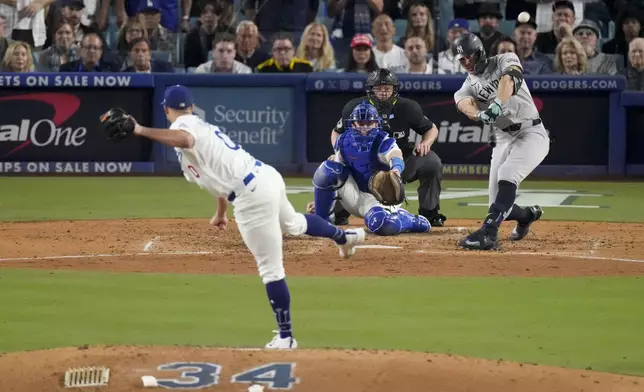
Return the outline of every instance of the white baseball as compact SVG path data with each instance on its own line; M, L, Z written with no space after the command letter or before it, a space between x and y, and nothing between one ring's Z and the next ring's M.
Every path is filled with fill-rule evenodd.
M518 16L518 21L521 23L525 23L529 21L530 19L530 15L529 13L524 11L525 12L521 12Z

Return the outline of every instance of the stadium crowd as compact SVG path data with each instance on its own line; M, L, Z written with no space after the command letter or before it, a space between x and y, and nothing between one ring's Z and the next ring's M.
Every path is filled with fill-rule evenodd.
M368 72L382 66L398 73L427 74L459 74L465 71L451 53L450 42L464 33L473 32L481 38L489 56L513 51L520 58L526 74L601 75L626 75L630 90L644 90L644 0L506 0L502 1L470 0L332 0L322 3L317 0L115 0L0 0L0 51L3 72L145 72L234 73L243 74L277 72ZM517 15L526 10L531 16L528 21L518 22Z

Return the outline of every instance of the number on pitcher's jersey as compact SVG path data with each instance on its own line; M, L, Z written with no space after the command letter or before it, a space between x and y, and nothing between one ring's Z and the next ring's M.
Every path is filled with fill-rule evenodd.
M519 59L514 53L506 53L489 58L489 63L485 70L482 74L478 75L469 74L462 86L454 95L454 101L457 103L461 100L467 97L473 97L477 103L480 110L485 110L496 97L499 84L502 73L511 67L516 67L522 69ZM526 82L524 80L519 91L509 99L505 106L506 109L501 117L493 125L499 128L504 128L514 123L519 123L524 121L538 118L539 114L537 110Z
M175 148L176 153L185 177L188 181L196 183L202 188L207 190L215 196L226 196L239 185L239 179L247 175L252 169L255 163L255 159L239 145L235 143L224 133L218 127L203 121L196 115L182 115L170 127L170 129L180 129L190 133L195 138L195 145L189 149Z

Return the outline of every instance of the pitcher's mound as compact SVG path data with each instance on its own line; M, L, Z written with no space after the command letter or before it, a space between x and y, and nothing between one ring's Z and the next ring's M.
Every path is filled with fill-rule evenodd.
M147 390L208 388L220 391L248 391L249 386L256 384L264 386L264 391L283 389L311 392L412 392L438 391L443 392L467 391L486 392L517 391L526 392L621 391L644 391L644 379L596 372L440 355L394 351L304 350L273 352L251 349L226 349L195 347L135 347L109 346L68 348L5 354L0 357L0 391L72 391L63 387L63 379L67 369L91 366L104 366L110 369L108 386L74 390L111 391L127 392L144 390L141 376L155 376L158 385Z

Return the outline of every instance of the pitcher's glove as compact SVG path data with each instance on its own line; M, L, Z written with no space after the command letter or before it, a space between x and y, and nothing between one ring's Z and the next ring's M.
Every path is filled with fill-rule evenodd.
M112 108L100 117L101 126L103 131L106 135L107 139L117 141L125 138L134 131L136 123L122 108Z
M368 185L369 190L381 204L390 206L401 204L405 198L405 190L403 182L399 174L393 171L379 171L370 177Z

